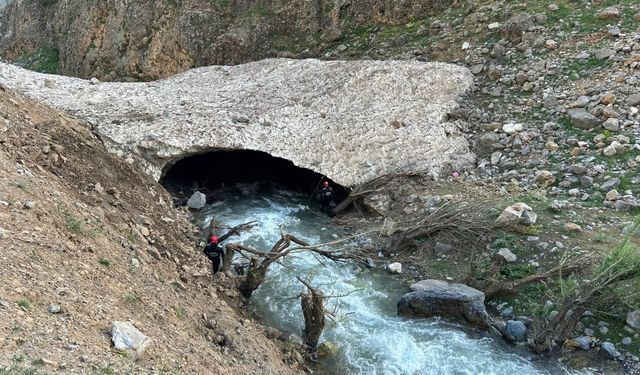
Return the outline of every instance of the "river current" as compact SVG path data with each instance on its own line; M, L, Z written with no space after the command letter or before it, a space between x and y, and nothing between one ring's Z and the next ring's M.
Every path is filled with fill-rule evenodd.
M325 307L334 312L332 319L328 319L320 342L329 342L336 350L336 354L320 358L316 373L327 374L460 374L496 374L589 374L589 371L569 372L558 363L547 359L538 360L525 350L510 346L497 339L439 319L409 319L397 317L396 304L401 295L409 291L406 282L379 269L364 269L358 266L318 259L311 254L304 253L286 257L282 263L272 265L263 284L251 297L251 307L264 323L290 334L301 335L303 322L300 299L295 297L305 289L295 276L308 280L328 297L325 301ZM250 232L229 240L267 250L279 239L280 228L312 244L325 243L349 235L318 210L317 203L306 195L277 189L269 183L237 184L220 190L216 194L218 200L200 211L197 218L203 229L207 228L213 216L220 222L230 226L257 219L259 225Z

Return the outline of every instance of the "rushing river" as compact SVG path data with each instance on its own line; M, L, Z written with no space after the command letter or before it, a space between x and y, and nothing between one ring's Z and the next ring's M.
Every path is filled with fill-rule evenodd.
M264 322L285 332L301 335L303 320L299 298L294 298L303 288L295 276L308 280L327 294L341 297L326 299L325 306L337 312L333 320L328 320L321 341L331 342L337 349L337 355L321 358L316 372L327 374L524 374L569 374L560 365L547 360L533 361L527 352L507 345L503 342L437 319L405 319L396 316L396 303L401 294L408 291L407 285L398 277L394 277L381 270L363 270L355 265L336 264L322 259L322 264L312 254L300 254L285 259L282 265L276 264L269 270L265 283L252 295L251 306ZM219 200L200 212L198 219L205 229L214 214L220 222L230 226L253 220L259 221L259 226L252 231L232 240L261 249L269 249L278 240L281 225L288 232L314 244L332 241L347 234L317 210L316 203L306 195L274 189L267 183L237 185L219 190Z

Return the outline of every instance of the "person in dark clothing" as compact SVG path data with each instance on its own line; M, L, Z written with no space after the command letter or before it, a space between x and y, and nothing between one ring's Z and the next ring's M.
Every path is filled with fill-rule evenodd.
M213 268L213 274L217 273L220 267L221 259L224 254L223 248L219 245L219 240L217 236L212 236L208 245L204 249L204 253L212 263Z
M319 193L318 198L321 204L321 211L325 213L330 214L332 209L335 205L333 198L334 198L334 191L332 187L330 187L328 181L324 181L322 184L322 188Z

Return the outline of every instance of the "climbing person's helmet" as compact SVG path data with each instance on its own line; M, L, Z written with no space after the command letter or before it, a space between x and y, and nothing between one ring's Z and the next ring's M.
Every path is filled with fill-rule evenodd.
M212 235L210 239L212 244L217 244L218 242L218 237L214 235L213 237Z
M323 183L323 187L328 187L329 185L328 181L324 181Z

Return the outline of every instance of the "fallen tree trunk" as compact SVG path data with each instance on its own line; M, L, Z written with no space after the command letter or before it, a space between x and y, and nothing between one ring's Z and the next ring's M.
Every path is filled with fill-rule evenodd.
M515 294L523 286L542 281L555 277L564 277L576 271L577 266L569 266L567 267L558 267L544 273L531 275L516 280L493 283L482 289L487 299L491 299L500 294Z

